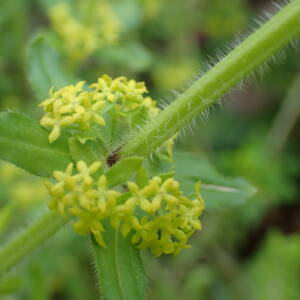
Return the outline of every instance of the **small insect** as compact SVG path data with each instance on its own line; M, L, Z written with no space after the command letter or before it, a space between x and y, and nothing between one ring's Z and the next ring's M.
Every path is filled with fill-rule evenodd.
M119 148L118 148L110 153L107 158L107 164L109 168L113 166L120 158L119 153L118 153L121 148L120 146Z

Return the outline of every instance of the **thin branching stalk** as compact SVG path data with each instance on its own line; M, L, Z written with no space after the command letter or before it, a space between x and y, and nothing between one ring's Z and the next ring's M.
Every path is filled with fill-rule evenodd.
M34 222L25 230L20 234L14 238L0 250L0 277L18 263L23 260L23 258L31 254L34 249L35 249L45 241L51 237L69 221L70 219L61 216L55 212L48 212Z
M246 39L222 60L201 77L153 120L144 126L133 138L129 139L121 151L121 156L136 155L147 156L153 152L176 133L186 126L197 116L204 111L238 83L254 71L259 66L292 40L300 34L300 0L294 0L280 11L256 31Z

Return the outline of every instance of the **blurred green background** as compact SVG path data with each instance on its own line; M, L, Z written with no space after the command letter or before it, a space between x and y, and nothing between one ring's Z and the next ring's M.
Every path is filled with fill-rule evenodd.
M233 91L205 115L200 117L195 127L181 135L177 144L177 148L205 155L225 176L242 176L257 188L257 193L245 203L224 209L207 209L204 214L202 231L194 235L191 242L193 248L185 250L177 257L167 256L157 259L143 253L149 280L148 294L150 299L229 300L233 299L286 300L300 300L300 165L299 161L300 115L300 69L299 46L287 48L274 62L264 68L263 74L257 73L240 88ZM262 15L262 11L275 12L271 1L255 0L92 0L79 1L31 0L1 0L0 5L0 110L19 110L38 118L40 113L36 104L43 100L30 89L30 67L29 61L31 41L35 35L42 33L51 47L58 55L65 72L76 78L92 82L105 73L114 76L124 76L146 82L150 95L162 105L175 97L173 90L180 91L188 86L200 72L207 70L207 57L215 57L218 52L224 53L239 32L243 35L257 26L253 20ZM0 283L0 299L10 300L17 299L43 300L48 299L97 299L99 292L96 285L88 240L75 234L70 228L64 228L16 271ZM47 193L40 178L36 178L4 162L0 162L0 245L46 209Z

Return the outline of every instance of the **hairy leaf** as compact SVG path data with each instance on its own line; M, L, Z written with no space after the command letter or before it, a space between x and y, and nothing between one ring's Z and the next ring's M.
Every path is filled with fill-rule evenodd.
M175 173L178 180L180 181L181 187L186 194L194 194L194 184L198 181L202 182L202 188L201 193L205 201L207 207L219 207L223 206L241 204L253 195L256 189L243 178L238 178L226 177L219 173L211 163L205 158L200 155L176 151L174 156L176 173Z
M99 277L101 292L105 300L143 300L145 291L146 279L139 251L135 249L128 239L124 239L121 235L119 231L115 231L111 226L107 226L106 231L104 234L104 238L107 245L107 248L101 248L92 236L92 242L95 256L97 271Z
M68 148L67 139L61 138L53 144L49 144L48 139L48 132L41 127L38 122L20 113L12 112L0 112L0 158L16 165L35 175L50 177L53 171L64 169L71 159L68 153Z

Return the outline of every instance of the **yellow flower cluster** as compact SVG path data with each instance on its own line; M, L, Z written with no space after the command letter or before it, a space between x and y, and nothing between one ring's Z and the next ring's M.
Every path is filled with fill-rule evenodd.
M47 186L52 197L48 207L56 210L61 214L67 213L77 218L73 228L80 234L87 234L92 233L100 246L105 247L105 242L102 235L105 229L102 223L106 218L115 229L120 229L124 238L131 232L131 242L140 249L149 248L156 257L163 254L177 254L182 248L186 248L188 239L195 230L201 230L201 224L199 218L204 208L204 204L198 189L196 200L191 200L185 197L179 189L179 183L172 178L163 181L160 177L153 177L145 187L139 188L134 182L128 182L128 193L123 193L109 189L106 175L94 176L101 166L101 162L95 162L89 167L82 161L78 161L77 166L77 172L73 175L73 163L67 167L66 172L57 171L53 173L56 183L47 182Z
M148 109L151 114L156 114L160 111L156 104L154 100L149 97L145 97L144 94L148 92L144 82L137 82L134 80L129 80L125 77L121 76L114 79L107 75L104 75L98 79L97 83L92 84L90 88L94 88L97 92L101 93L104 99L112 103L116 104L115 108L121 113L126 113L131 111L139 107L144 107Z
M89 13L89 18L85 18L83 16L85 8L90 8L89 1L81 1L81 6L77 7L78 15L82 17L83 21L78 20L72 16L70 7L65 3L60 3L54 6L50 11L50 17L52 25L54 29L62 40L65 48L70 57L76 61L81 60L85 58L98 48L104 45L114 43L118 38L120 30L120 25L116 17L113 13L107 1L101 0L100 3L94 2L98 5Z
M204 208L204 202L199 192L199 184L196 191L197 198L193 200L186 198L179 189L179 183L172 178L169 178L164 181L159 177L155 177L150 180L148 185L141 189L134 183L128 183L128 187L132 195L131 201L138 203L140 209L147 214L141 218L140 222L141 228L135 232L131 239L133 244L136 244L139 249L149 248L154 255L159 256L163 254L178 254L182 248L187 248L188 238L197 230L201 230L201 223L199 218Z
M121 31L121 25L117 17L112 10L108 0L100 0L98 6L95 10L94 18L94 22L95 22L93 27L100 28L101 30L98 36L98 47L104 46L108 44L115 44L119 39Z
M90 85L90 90L84 90L84 80L74 85L70 85L62 88L57 91L50 90L49 98L43 101L39 106L42 107L45 113L40 122L41 125L46 128L52 128L49 138L49 142L52 143L60 136L62 128L75 128L85 130L89 128L95 123L101 126L105 126L105 121L101 113L107 105L114 104L112 109L124 116L139 107L145 107L149 115L157 114L159 110L156 106L156 102L149 97L143 95L147 90L144 83L133 80L128 80L124 77L120 77L113 79L107 75L103 75L96 83Z
M83 90L84 81L77 83L79 84L67 86L57 91L50 90L50 97L38 105L42 107L45 113L40 122L43 127L52 128L51 134L49 136L49 142L52 143L60 136L62 127L77 127L84 130L89 128L92 121L102 126L105 125L105 121L99 114L106 102L101 99L100 94L86 91Z
M97 42L96 33L94 28L85 26L77 21L70 13L70 9L66 3L59 3L50 10L50 17L52 25L54 29L58 34L63 41L64 47L71 58L75 60L79 60L85 58L97 48Z
M97 172L101 166L101 162L95 162L89 167L82 161L77 162L77 174L73 174L73 165L71 162L67 167L66 172L56 171L52 174L57 181L58 182L54 184L48 181L45 183L52 197L48 208L57 210L62 215L66 213L78 217L78 219L74 224L74 229L80 234L86 234L93 233L100 246L105 246L102 236L104 228L101 222L104 218L106 218L109 212L116 204L116 199L121 194L116 191L106 189L106 180L105 176L101 176L96 184L91 176Z
M150 118L154 117L160 112L160 108L158 108L156 102L151 97L143 95L148 92L144 82L137 82L134 80L129 80L122 76L114 79L107 75L104 75L98 79L97 83L92 84L90 87L95 89L95 90L103 95L103 99L115 104L114 109L122 116L126 118L129 113L137 109L142 107L146 109L147 113ZM177 134L168 140L167 140L163 147L168 157L172 158L173 147ZM141 125L139 124L133 124L136 125Z

